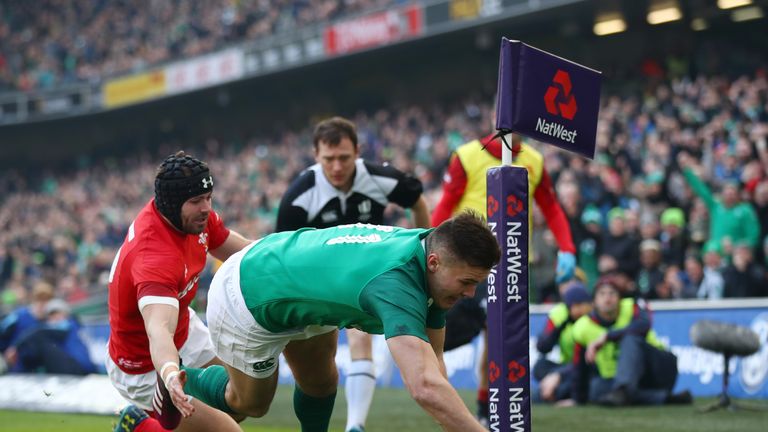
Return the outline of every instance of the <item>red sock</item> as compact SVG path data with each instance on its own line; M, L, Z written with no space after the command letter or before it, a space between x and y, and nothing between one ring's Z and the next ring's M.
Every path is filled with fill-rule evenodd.
M172 402L171 397L158 373L155 389L155 393L153 397L153 404L154 410L150 412L150 416L157 420L161 426L169 430L175 430L178 426L182 418L181 414Z
M477 401L480 402L488 402L489 398L489 390L485 388L479 388L477 394Z
M134 432L169 432L170 430L164 428L160 425L159 421L154 418L150 417L144 420L135 427Z

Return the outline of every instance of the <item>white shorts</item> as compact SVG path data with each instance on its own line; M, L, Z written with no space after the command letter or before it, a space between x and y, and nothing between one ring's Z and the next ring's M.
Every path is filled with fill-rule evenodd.
M207 317L212 341L218 356L225 363L254 378L266 378L276 373L279 360L279 356L290 341L308 339L312 337L334 331L337 327L312 325L285 332L275 333L269 331L258 324L246 306L241 292L239 268L243 256L257 241L230 257L215 274L208 293ZM265 287L269 289L279 289L279 287Z
M142 409L151 411L157 376L155 370L142 374L129 374L120 369L112 360L111 356L106 355L106 370L113 385L124 399ZM194 311L189 309L189 331L187 339L179 351L182 362L185 366L200 368L215 358L214 348L208 330Z

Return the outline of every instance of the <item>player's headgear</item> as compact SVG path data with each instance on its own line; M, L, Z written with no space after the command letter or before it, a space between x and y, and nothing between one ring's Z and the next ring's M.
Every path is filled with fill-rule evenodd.
M158 169L155 180L155 204L158 211L170 221L177 229L182 230L181 211L184 202L193 197L213 191L213 180L207 164L191 156L186 155L182 150L165 159Z

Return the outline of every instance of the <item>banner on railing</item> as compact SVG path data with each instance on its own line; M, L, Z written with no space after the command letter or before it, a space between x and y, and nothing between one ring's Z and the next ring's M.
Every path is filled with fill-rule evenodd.
M331 55L338 55L375 47L388 45L395 42L417 36L424 32L422 9L420 5L411 5L406 7L372 14L340 22L327 27L324 32L324 43L326 54Z
M165 68L165 73L167 80L167 93L171 95L195 90L239 79L244 76L244 69L243 52L238 49L230 49L185 61L173 63Z
M147 101L164 95L166 91L166 85L165 72L160 70L144 73L108 80L103 87L103 102L105 107L110 108Z

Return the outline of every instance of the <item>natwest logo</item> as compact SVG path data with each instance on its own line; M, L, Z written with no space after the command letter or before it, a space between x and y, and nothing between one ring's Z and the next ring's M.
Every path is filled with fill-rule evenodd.
M572 87L570 76L567 71L557 70L552 83L548 88L544 96L544 100L546 109L550 114L560 116L572 121L578 109L575 96L571 93Z
M515 383L526 375L526 368L515 360L513 360L508 363L508 373L507 377L510 382Z
M493 216L499 208L499 203L493 195L489 195L487 199L487 217L489 218L493 217Z
M492 360L489 364L489 381L493 384L499 377L501 373L499 366Z
M520 213L523 209L523 202L514 195L509 194L506 199L506 212L508 217L514 217Z

